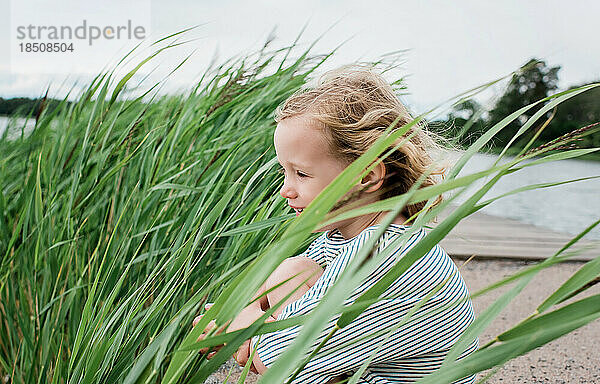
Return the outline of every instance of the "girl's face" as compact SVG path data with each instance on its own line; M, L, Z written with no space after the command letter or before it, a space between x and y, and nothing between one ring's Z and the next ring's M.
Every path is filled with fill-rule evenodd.
M323 134L311 119L300 115L284 119L279 122L274 134L274 143L278 161L285 176L284 183L280 190L280 194L287 199L288 205L295 210L297 217L303 210L315 197L345 169L346 165L341 161L330 154L328 150L329 146ZM346 223L340 222L327 227L320 228L319 232L336 228L340 229Z

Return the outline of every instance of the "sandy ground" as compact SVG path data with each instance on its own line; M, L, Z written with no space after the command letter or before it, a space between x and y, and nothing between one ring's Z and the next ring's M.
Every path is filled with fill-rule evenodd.
M597 320L529 353L506 363L488 382L493 383L600 383L600 321ZM482 345L498 334L509 328L528 316L546 298L584 264L582 263L563 263L551 267L539 273L524 290L489 327L481 337ZM482 261L470 263L463 268L462 274L472 292L485 287L493 282L510 275L527 266L527 262L503 261ZM478 314L510 287L504 288L474 300L475 310ZM565 303L566 304L587 296L600 293L600 286L597 285L579 296Z
M495 372L488 382L493 384L510 383L600 383L600 319L589 324L506 364ZM489 327L480 338L481 345L528 316L546 298L584 264L582 263L563 263L551 267L539 273L532 281L499 316ZM488 261L472 261L464 267L461 272L471 292L474 292L518 271L531 263L519 261L486 260ZM230 361L211 377L207 382L212 384L223 383L229 369L233 367L233 373L228 382L236 382L242 369ZM510 287L504 287L476 299L474 305L476 313L481 312ZM600 293L600 283L579 296L575 300L590 295ZM256 375L247 378L246 383L254 383L258 380ZM477 378L482 378L485 374L480 374ZM463 261L457 261L460 266Z

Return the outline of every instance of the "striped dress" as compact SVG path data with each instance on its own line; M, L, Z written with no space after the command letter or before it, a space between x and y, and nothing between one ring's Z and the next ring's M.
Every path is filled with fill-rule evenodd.
M455 265L442 248L436 245L395 281L382 295L383 299L372 305L347 326L337 331L316 356L311 360L297 377L293 383L319 384L327 382L337 375L354 373L383 340L387 338L358 383L400 383L413 382L439 368L449 350L466 328L475 319L473 309L466 286ZM326 232L312 242L303 255L312 259L323 267L324 273L310 289L298 300L286 306L277 319L281 320L309 313L334 283L359 249L374 233L378 224L367 228L354 238L344 239L337 230ZM268 369L285 349L292 342L302 326L297 326L253 338L253 345L257 347L257 354ZM420 228L395 252L380 263L378 268L348 297L345 304L351 303L376 282L412 247L427 234ZM450 277L443 288L433 295L413 316L416 320L403 325L391 333L364 338L371 333L383 330L391 330L407 312L425 296ZM381 237L377 245L376 252L380 251L410 226L392 224ZM314 344L313 349L330 332L340 315L336 315L328 324ZM460 357L464 357L477 349L479 340L474 340ZM460 384L473 383L474 375L455 382ZM439 310L457 300L459 304Z

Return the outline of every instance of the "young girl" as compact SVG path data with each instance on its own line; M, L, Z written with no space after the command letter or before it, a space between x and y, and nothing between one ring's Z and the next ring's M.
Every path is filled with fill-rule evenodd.
M368 359L379 344L383 342L359 383L413 382L439 368L447 353L474 318L472 305L465 284L453 263L442 248L435 246L394 282L384 293L381 300L369 307L349 325L337 331L333 336L295 379L294 383L329 383L352 374ZM365 152L396 120L398 128L410 122L412 118L387 82L379 75L364 67L349 66L327 73L314 88L298 92L290 97L276 111L277 127L274 134L274 143L278 159L285 177L280 192L297 215L346 167ZM286 260L271 275L258 294L288 279L292 279L246 308L228 326L228 332L246 327L303 281L304 285L281 307L269 321L280 320L308 313L316 306L363 244L370 238L387 213L377 212L341 221L319 229L323 234L314 241L302 255ZM382 161L349 192L346 196L360 196L360 205L406 193L433 163L428 152L436 143L423 127L418 127L408 142ZM293 341L300 328L293 327L254 338L243 345L235 357L241 365L248 360L251 347L256 346L258 351L253 357L253 371L263 374ZM407 252L426 235L423 229L418 229L407 241L380 264L363 283L350 294L345 304L351 303L372 286ZM376 254L411 227L404 221L424 208L425 202L419 202L405 207L378 241ZM378 331L391 330L414 305L445 281L445 285L428 300L413 316L419 319L403 325L393 331L362 338ZM331 320L316 342L315 347L335 325L337 317ZM459 358L476 350L478 344L475 339ZM436 183L434 177L428 177L420 186L425 187ZM475 377L467 377L457 383L472 383Z

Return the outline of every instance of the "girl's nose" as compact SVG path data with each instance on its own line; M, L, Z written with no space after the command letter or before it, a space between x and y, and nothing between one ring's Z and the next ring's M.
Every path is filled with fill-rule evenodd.
M288 199L292 199L297 197L297 194L294 189L289 186L289 184L288 184L284 182L284 183L280 190L280 195L285 198Z

